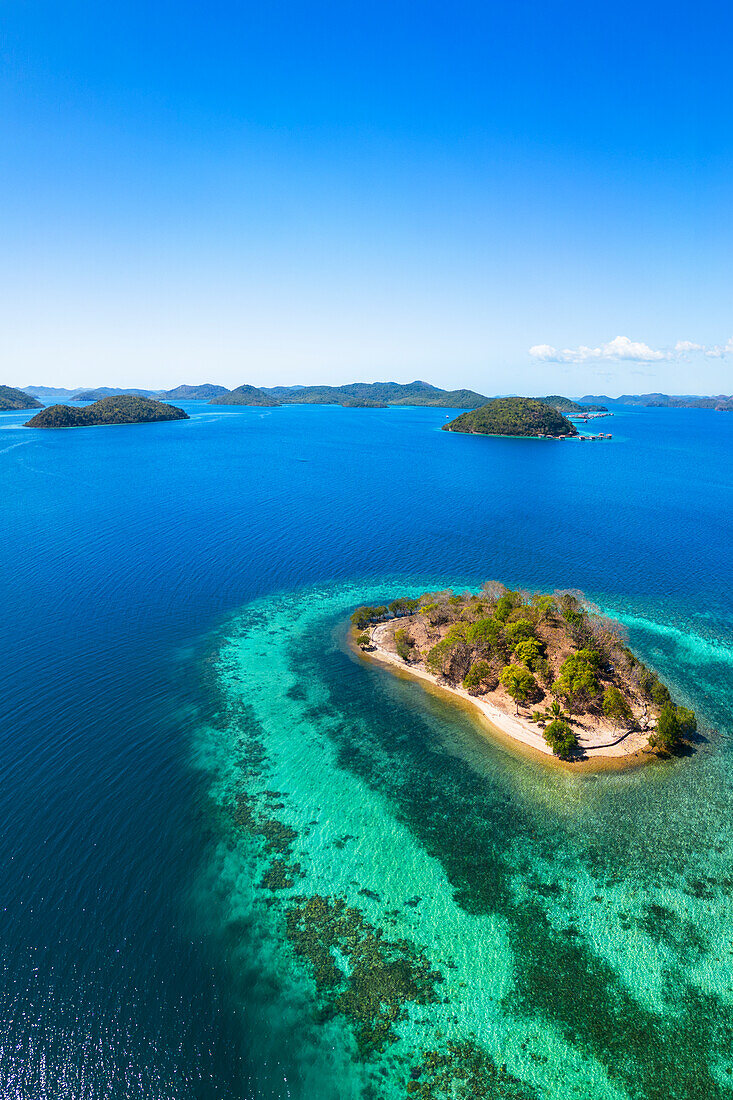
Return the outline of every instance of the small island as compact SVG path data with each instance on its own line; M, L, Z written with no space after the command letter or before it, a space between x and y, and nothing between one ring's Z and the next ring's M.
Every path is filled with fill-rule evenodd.
M351 398L345 397L340 400L339 404L344 408L373 408L384 409L389 407L386 402L382 401L365 398Z
M577 592L548 594L511 591L498 582L488 582L479 593L434 592L415 599L398 598L386 606L358 608L351 616L352 642L363 654L452 693L473 708L474 713L517 743L563 761L638 762L656 754L678 753L697 729L695 712L676 704L666 686L629 648L620 625L594 611Z
M278 399L251 385L244 384L231 391L213 397L208 403L212 405L243 406L268 407L279 407L281 403Z
M486 435L539 438L566 438L575 436L579 433L572 423L554 407L538 399L514 397L494 399L474 410L463 413L442 428L446 431Z
M18 389L2 385L0 385L0 412L15 411L22 411L27 409L42 408L42 403L34 397Z
M147 398L130 395L106 397L86 407L76 408L60 404L45 408L24 425L27 427L48 429L121 424L140 424L174 420L189 419L188 414L180 408Z

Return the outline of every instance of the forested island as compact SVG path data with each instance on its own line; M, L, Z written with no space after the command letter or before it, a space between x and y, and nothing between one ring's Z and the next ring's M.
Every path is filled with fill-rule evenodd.
M358 608L351 616L352 639L361 651L403 671L451 691L473 705L491 724L518 742L566 761L597 758L638 759L645 750L665 754L678 752L696 732L696 714L675 702L664 684L630 649L620 625L599 614L577 593L567 591L550 594L509 590L499 582L488 582L479 593L428 592L415 599L399 598L384 606Z
M93 389L86 389L80 390L74 393L71 400L82 402L94 402L99 401L107 397L127 396L150 397L152 392L146 390L134 389L129 389L123 390L107 387L100 387Z
M88 406L77 408L61 404L45 408L24 425L27 427L48 429L121 424L138 424L187 419L188 415L184 410L149 398L123 394L118 396L108 396Z
M357 383L335 386L308 386L274 387L264 390L283 404L329 404L354 406L354 402L370 402L379 407L407 405L429 407L464 408L469 409L484 404L489 398L472 390L463 389L448 391L419 380L406 384L391 382ZM358 407L369 407L363 403Z
M216 384L207 383L198 385L189 385L183 384L166 391L162 391L157 396L166 400L197 400L208 401L219 396L225 395L229 392L226 387Z
M243 384L232 390L219 384L209 383L194 385L183 384L168 390L153 390L137 388L122 389L109 387L70 389L38 386L28 387L26 392L36 397L61 397L81 402L98 400L108 396L135 395L161 400L202 400L212 404L272 407L291 404L337 405L354 408L384 408L390 406L409 406L473 410L486 405L491 398L470 389L445 390L422 380L404 384L393 382L355 383L340 385L303 385L260 387ZM577 415L607 412L606 406L584 400L580 402L558 394L532 399L553 407L564 414ZM530 400L511 397L503 400Z
M249 406L262 407L277 407L282 403L278 400L259 388L244 384L231 391L227 391L212 398L208 403L214 405Z
M530 437L535 438L564 438L578 435L577 430L566 417L551 405L538 399L508 397L491 400L477 409L462 414L442 428L447 431L475 434Z
M20 390L8 386L0 385L0 412L13 411L19 411L42 407L42 403L35 398Z

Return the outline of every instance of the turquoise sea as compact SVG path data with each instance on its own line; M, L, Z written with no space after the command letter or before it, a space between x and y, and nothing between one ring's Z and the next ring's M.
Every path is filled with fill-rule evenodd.
M446 409L233 408L189 404L189 422L43 433L22 429L23 414L0 414L0 653L2 981L0 988L0 1096L9 1100L84 1098L362 1100L504 1098L511 1100L716 1100L733 1095L733 417L709 411L615 408L610 443L478 439L441 432ZM468 588L489 579L538 589L577 588L627 625L634 646L698 714L703 738L692 755L623 773L578 774L535 765L484 739L462 711L349 654L344 623L353 605L440 587Z

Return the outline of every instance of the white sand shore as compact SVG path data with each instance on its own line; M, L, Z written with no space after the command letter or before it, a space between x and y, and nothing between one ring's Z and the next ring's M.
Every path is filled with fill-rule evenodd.
M487 700L472 695L464 689L443 683L422 667L407 664L383 645L387 631L395 625L389 621L373 627L370 632L373 650L365 655L388 665L403 674L429 683L439 690L457 697L477 710L485 721L481 723L481 728L489 727L559 763L544 739L538 727L526 718L508 713ZM577 729L579 744L587 760L629 762L653 758L647 746L647 731L633 731L625 734L612 731L588 731Z

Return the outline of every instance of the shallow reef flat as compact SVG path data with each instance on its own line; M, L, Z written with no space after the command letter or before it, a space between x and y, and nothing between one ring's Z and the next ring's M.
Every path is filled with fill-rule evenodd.
M343 586L276 597L252 604L229 622L208 667L217 716L200 732L193 763L206 779L211 848L198 885L197 908L226 949L227 969L262 1052L263 1071L286 1081L292 1097L465 1099L477 1097L537 1098L728 1097L733 999L721 951L733 936L730 872L733 837L720 795L719 758L712 751L650 769L592 777L537 768L478 738L472 722L417 687L352 658L341 625L358 600L384 601L395 588Z

